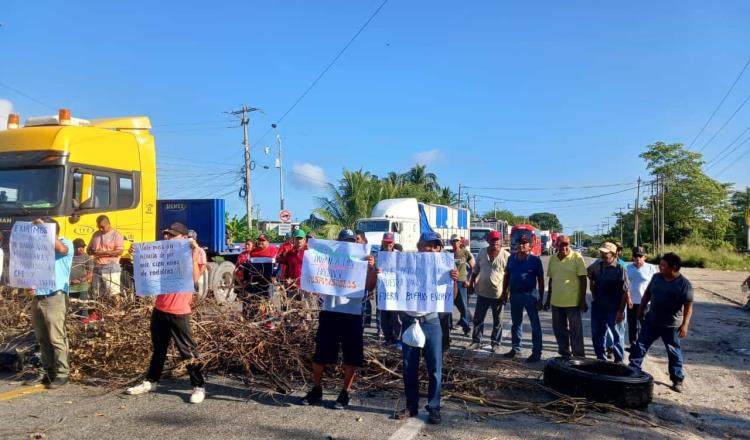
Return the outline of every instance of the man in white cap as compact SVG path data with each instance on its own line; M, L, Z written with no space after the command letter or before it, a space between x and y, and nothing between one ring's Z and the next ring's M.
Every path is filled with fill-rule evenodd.
M591 323L592 343L597 359L606 360L605 349L606 332L607 328L612 332L614 340L613 354L615 362L622 363L624 356L624 333L623 328L617 325L625 319L625 309L629 300L629 284L626 269L617 262L617 246L610 242L605 242L599 249L601 258L589 266L587 270L593 299L591 307Z

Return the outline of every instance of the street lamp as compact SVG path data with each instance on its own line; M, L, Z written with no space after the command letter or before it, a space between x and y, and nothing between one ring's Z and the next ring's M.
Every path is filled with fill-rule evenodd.
M282 143L280 135L277 129L277 124L271 124L271 125L275 133L278 147L278 154L276 166L279 170L280 194L280 206L281 210L285 210L285 205L283 185L283 168Z

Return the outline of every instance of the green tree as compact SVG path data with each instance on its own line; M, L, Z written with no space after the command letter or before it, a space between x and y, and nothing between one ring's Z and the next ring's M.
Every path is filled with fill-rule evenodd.
M229 213L225 213L225 221L227 236L235 243L242 243L251 237L251 232L248 227L247 220L247 215L240 217L234 215L230 217Z
M556 214L547 212L541 212L539 213L534 213L529 216L529 220L537 224L540 229L545 230L551 230L559 232L563 230L563 227Z
M663 179L666 186L665 199L665 242L670 243L678 243L686 241L716 242L723 241L730 224L729 184L719 182L705 175L702 169L703 163L702 154L685 149L681 143L667 144L662 141L647 146L647 150L639 156L646 161L647 168L653 177Z
M321 227L321 232L328 238L334 238L339 231L344 228L354 228L356 221L369 216L375 204L381 199L383 186L379 180L368 172L362 170L354 171L344 170L342 177L336 186L329 184L328 197L320 197L316 200L320 206L313 211L316 216L325 222L325 226Z
M748 222L750 222L750 187L746 187L745 191L737 191L733 193L730 202L732 207L731 218L731 227L726 239L739 249L748 249Z

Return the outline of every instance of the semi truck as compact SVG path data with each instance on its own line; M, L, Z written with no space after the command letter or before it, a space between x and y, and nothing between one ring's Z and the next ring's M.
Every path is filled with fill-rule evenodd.
M551 237L551 232L548 230L541 230L539 231L541 242L542 255L549 255L552 253L553 245L553 241Z
M51 217L59 223L62 235L70 239L81 238L88 242L96 228L96 218L103 214L108 216L112 225L130 242L146 242L161 238L159 231L179 216L180 209L188 217L187 226L199 230L199 242L210 243L207 252L211 255L222 255L227 261L220 264L212 263L202 284L205 288L203 294L212 289L218 301L230 299L233 293L233 257L239 251L228 248L221 238L225 231L222 201L204 201L208 204L200 209L194 202L157 200L156 150L149 117L141 116L89 120L72 117L69 110L62 108L56 116L29 118L21 127L19 114L8 115L8 129L0 132L0 231L6 239L3 244L7 248L9 232L16 221L29 221L41 217ZM122 283L128 287L133 278L127 271L133 267L128 253L122 255L123 276ZM213 234L198 224L199 217L212 224ZM212 211L213 215L206 215L205 209ZM188 215L194 211L200 215Z
M494 231L499 231L501 234L501 246L508 247L510 242L510 227L506 221L500 220L483 220L471 222L470 235L470 251L476 256L482 248L489 246L486 240L487 233Z
M421 233L428 231L440 233L447 246L451 235L455 234L466 238L469 234L469 225L470 213L469 209L420 202L415 198L382 199L372 208L371 217L360 219L356 222L356 228L364 232L369 243L377 249L385 232L394 232L395 243L400 243L405 251L415 250Z
M514 225L511 231L511 252L513 253L517 252L518 242L522 236L526 236L531 246L531 253L537 256L541 256L542 252L540 232L534 225L524 224Z

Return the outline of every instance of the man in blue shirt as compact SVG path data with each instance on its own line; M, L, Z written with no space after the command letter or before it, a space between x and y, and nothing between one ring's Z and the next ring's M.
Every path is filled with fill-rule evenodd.
M50 389L61 387L67 383L69 374L68 351L68 342L65 324L67 312L67 297L74 250L74 246L70 240L60 236L60 226L55 220L51 219L44 220L38 219L32 222L36 225L41 225L46 222L54 224L56 229L56 236L54 244L55 256L55 289L33 289L34 296L31 306L31 321L37 341L40 345L42 366L46 372L39 379Z
M510 295L512 326L512 349L503 356L510 358L515 357L521 350L523 312L525 309L532 328L532 353L525 361L529 363L536 362L541 359L542 343L542 334L538 311L543 308L544 286L544 272L542 263L539 257L531 255L531 245L527 236L523 235L519 240L517 252L509 258L503 281L503 292L500 302L505 303Z

